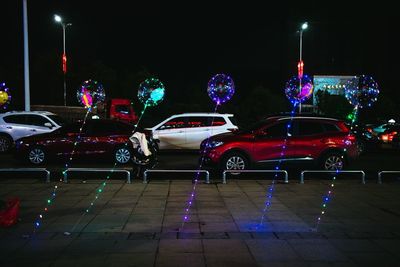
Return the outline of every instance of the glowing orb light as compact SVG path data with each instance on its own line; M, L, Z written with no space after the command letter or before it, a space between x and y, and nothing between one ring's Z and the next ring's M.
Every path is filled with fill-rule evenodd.
M345 96L350 103L358 108L369 107L376 101L379 94L379 89L378 85L372 77L364 75L358 76L360 77L355 77L347 82L345 86Z
M312 96L314 87L312 82L312 78L311 77L307 75L303 75L303 76L300 80L298 76L294 76L286 83L285 90L285 94L286 96L293 105L298 104L303 102L307 100Z
M144 105L149 106L155 106L159 104L164 98L165 92L165 88L163 84L159 79L155 78L148 78L139 85L138 96L139 99Z
M95 107L98 106L96 105L105 101L105 91L102 85L98 82L94 80L86 80L88 81L84 81L77 91L77 96L78 102L84 106L84 107L89 108Z
M11 100L11 96L10 91L8 87L5 86L7 85L3 82L4 83L0 83L0 108L6 109Z
M212 100L213 101L218 105L219 105L226 102L230 100L235 92L235 86L233 80L230 76L223 74L217 74L211 78L208 83L207 93Z

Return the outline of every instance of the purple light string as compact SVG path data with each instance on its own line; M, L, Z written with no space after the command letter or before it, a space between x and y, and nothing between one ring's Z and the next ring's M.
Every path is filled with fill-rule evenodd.
M209 143L209 138L210 140L212 130L210 130L209 135L208 135L205 147L203 151L201 151L202 155L201 156L199 167L196 173L195 172L195 177L192 189L184 211L183 221L182 222L181 229L183 229L186 222L188 222L190 218L189 217L190 209L195 199L196 188L198 183L200 172L198 172L202 169L204 161L205 153ZM219 103L217 103L214 110L214 113L216 113L219 105ZM211 125L213 125L215 117L213 116L212 118Z
M53 202L55 199L57 195L57 190L59 186L63 180L61 177L59 181L54 187L51 196L47 199L46 204L46 206L40 214L39 214L34 223L33 234L37 233L36 232L40 227L44 217L44 213L48 211L50 206ZM86 113L78 134L77 138L74 143L73 150L72 150L70 158L66 162L64 171L62 173L65 180L66 176L68 167L68 163L73 160L72 159L74 154L74 152L78 143L79 142L83 127L85 124L89 113L90 113L91 109L89 108Z
M267 190L266 195L265 205L262 212L261 218L259 223L256 227L256 229L259 229L263 224L268 211L271 207L271 203L275 187L276 181L278 176L278 172L276 172L273 177L272 181ZM276 171L280 170L280 169L282 162L283 157L286 150L287 143L287 139L289 135L292 125L293 117L294 117L297 104L297 102L292 102L293 104L293 111L292 109L291 114L290 121L287 123L286 128L287 132L284 141L280 155L280 158L275 168Z
M332 199L334 191L335 183L337 176L340 172L338 168L332 178L332 180L329 186L329 188L327 192L322 198L321 211L317 218L316 223L316 224L313 230L317 231L323 216L326 214L326 210L328 205L328 202ZM351 135L354 124L356 121L358 113L358 106L355 106L354 111L354 115L355 115L351 122L350 129L349 134L348 132L348 137ZM351 146L351 143L346 144ZM346 140L345 142L351 142L347 140ZM342 158L343 160L343 156L342 154Z

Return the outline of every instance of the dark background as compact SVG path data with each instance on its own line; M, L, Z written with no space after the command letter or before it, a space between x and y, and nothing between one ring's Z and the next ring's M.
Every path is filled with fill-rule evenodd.
M81 82L91 78L102 82L109 97L126 97L132 99L138 111L142 108L136 97L139 82L151 75L160 78L166 86L166 101L146 112L149 121L156 120L177 112L213 111L213 104L206 94L207 81L216 73L225 73L232 76L236 85L236 93L230 102L220 107L219 112L235 113L241 121L251 121L266 115L291 109L283 93L284 83L298 71L296 67L299 55L299 28L302 22L309 21L309 27L303 34L303 59L305 63L305 73L313 75L354 75L365 74L373 76L380 86L381 94L378 102L372 109L363 111L363 118L372 120L400 114L396 101L400 95L394 83L397 51L394 7L383 3L361 4L333 1L313 1L282 4L250 1L222 2L190 1L175 3L171 1L66 1L48 0L38 1L28 0L31 95L31 104L63 105L63 76L61 66L62 40L62 27L54 22L53 15L58 14L73 25L67 29L67 44L68 66L67 83L68 105L77 105L75 92ZM0 80L5 81L12 90L13 99L9 109L23 109L23 46L22 1L2 0L0 4Z

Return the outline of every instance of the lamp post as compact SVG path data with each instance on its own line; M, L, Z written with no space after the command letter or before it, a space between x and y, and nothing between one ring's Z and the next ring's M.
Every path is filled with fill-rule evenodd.
M63 49L62 62L62 66L64 81L64 106L66 106L66 79L67 65L66 46L66 29L67 27L72 25L71 23L67 23L63 22L62 17L61 17L58 15L54 15L54 20L58 23L60 23L63 29Z
M300 32L299 51L299 56L298 71L298 75L300 83L299 86L299 93L301 93L301 91L302 83L301 85L303 74L303 70L304 64L302 60L302 45L303 31L307 29L308 28L308 24L309 23L305 22L301 25ZM299 104L299 114L301 114L301 101Z

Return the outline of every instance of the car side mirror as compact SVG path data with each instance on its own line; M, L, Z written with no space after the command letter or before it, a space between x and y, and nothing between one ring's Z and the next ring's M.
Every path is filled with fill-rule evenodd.
M51 123L47 122L44 124L44 126L49 128L50 129L54 128L53 127L53 125Z

